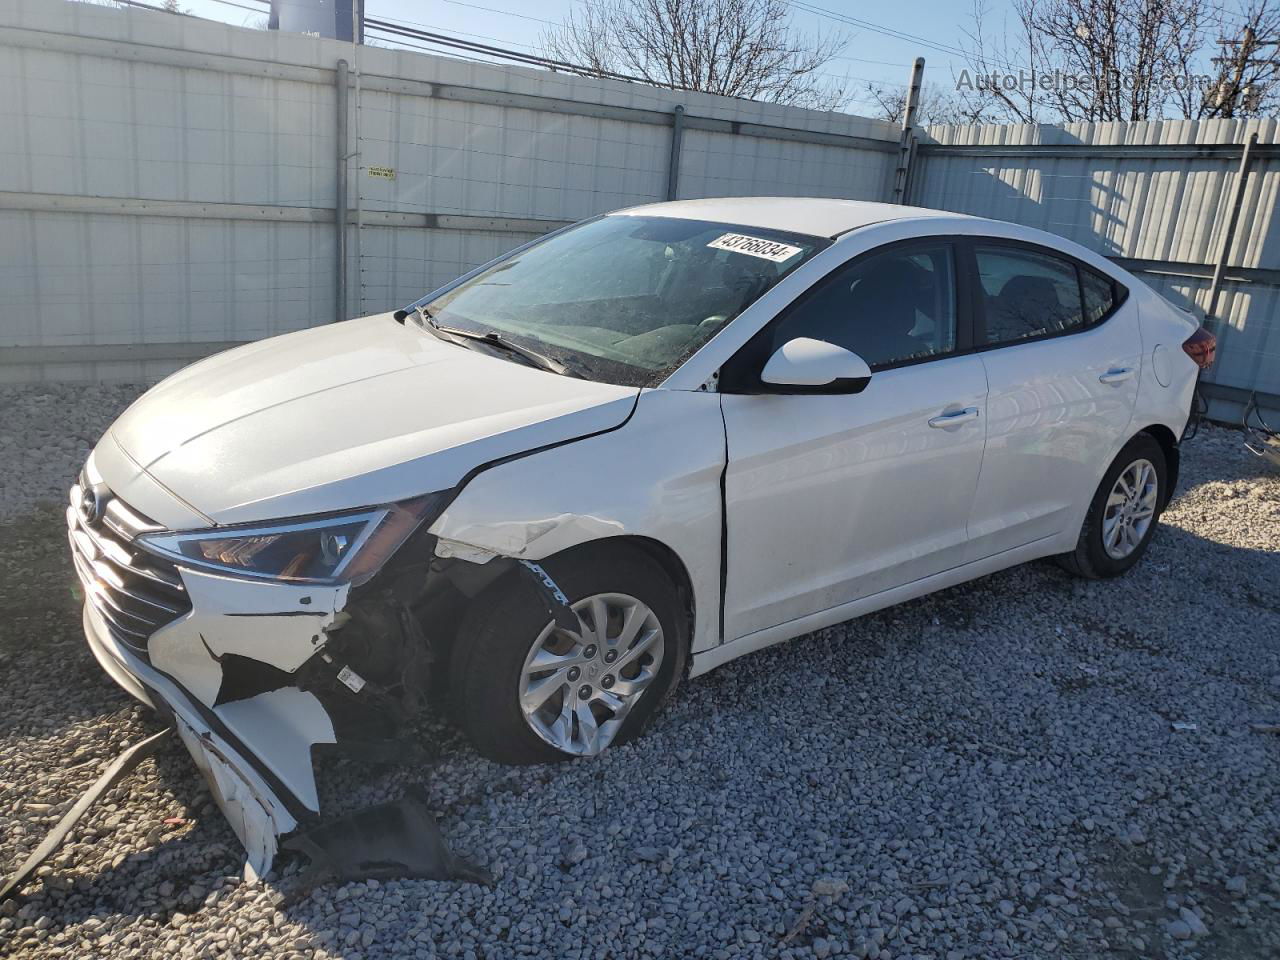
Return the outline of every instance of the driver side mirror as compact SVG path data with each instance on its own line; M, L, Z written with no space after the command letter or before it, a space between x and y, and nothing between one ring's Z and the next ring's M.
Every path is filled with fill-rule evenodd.
M860 393L868 385L872 374L868 365L861 357L849 350L828 342L806 337L789 340L773 354L763 368L760 378L765 384L786 388L777 392L795 393L846 394Z

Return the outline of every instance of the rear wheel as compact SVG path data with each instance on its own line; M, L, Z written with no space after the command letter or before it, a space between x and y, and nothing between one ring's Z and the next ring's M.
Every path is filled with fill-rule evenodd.
M1154 534L1167 487L1167 467L1163 450L1159 443L1148 434L1139 434L1127 443L1104 476L1092 500L1074 551L1056 558L1065 569L1080 576L1093 579L1117 576L1127 571L1141 558Z
M542 563L569 599L581 626L577 632L565 631L549 620L544 606L526 589L505 589L489 602L480 597L459 634L451 668L451 698L455 716L478 750L493 761L521 764L592 755L636 735L679 680L688 648L687 619L682 612L678 593L660 565L640 549L615 545L588 545Z

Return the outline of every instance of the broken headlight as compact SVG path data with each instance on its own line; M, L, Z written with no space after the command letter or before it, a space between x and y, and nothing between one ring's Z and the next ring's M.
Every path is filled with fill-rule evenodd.
M203 531L149 534L137 538L140 545L182 563L240 575L295 581L343 582L362 583L375 573L427 516L443 505L446 493L435 493L409 501L343 514L264 525L218 528Z

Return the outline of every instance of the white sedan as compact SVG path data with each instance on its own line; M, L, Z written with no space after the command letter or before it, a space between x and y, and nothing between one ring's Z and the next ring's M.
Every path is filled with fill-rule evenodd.
M436 695L485 756L514 764L593 755L638 733L679 681L776 642L1036 558L1053 556L1082 577L1115 577L1141 558L1173 489L1197 373L1213 359L1214 338L1123 270L1076 244L1017 225L920 209L841 200L762 198L686 201L628 209L560 230L477 269L402 310L291 334L219 354L174 375L143 396L111 427L86 464L67 513L91 650L117 682L173 719L260 870L270 863L278 838L313 822L320 813L310 748L395 743L402 721Z

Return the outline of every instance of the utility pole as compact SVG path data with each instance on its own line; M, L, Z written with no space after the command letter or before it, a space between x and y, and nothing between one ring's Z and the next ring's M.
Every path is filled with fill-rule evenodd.
M1219 116L1223 118L1235 118L1238 112L1248 112L1255 107L1265 89L1254 86L1261 78L1245 83L1246 72L1252 68L1271 68L1270 84L1275 82L1280 65L1280 38L1260 38L1252 25L1245 25L1240 39L1220 38L1216 42L1225 49L1223 54L1211 60L1220 67L1221 80L1215 93ZM1269 56L1258 56L1268 47L1274 48Z
M915 129L917 113L922 86L925 61L921 56L914 60L904 108L901 137L891 202L900 204L906 202L911 163L915 150Z

